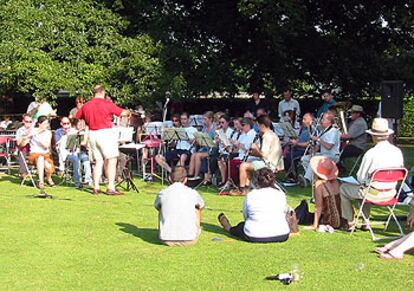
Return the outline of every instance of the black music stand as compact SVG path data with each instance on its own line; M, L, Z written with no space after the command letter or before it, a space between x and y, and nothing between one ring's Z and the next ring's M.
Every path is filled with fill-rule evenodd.
M119 186L125 190L128 191L132 190L131 189L138 193L139 193L139 190L137 186L133 180L132 163L132 157L130 157L127 153L126 155L127 159L127 163L126 167L122 170L122 180L116 185L117 187ZM121 185L125 182L126 184L126 186Z
M194 132L194 137L196 140L199 146L203 147L207 147L209 155L207 157L207 166L209 170L210 168L210 156L211 150L217 146L213 140L208 133L204 133L196 132L195 134ZM194 187L194 189L197 189L203 182L202 180L199 184Z

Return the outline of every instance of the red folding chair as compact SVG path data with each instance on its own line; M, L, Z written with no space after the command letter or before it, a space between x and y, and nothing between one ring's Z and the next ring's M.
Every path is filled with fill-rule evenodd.
M376 237L371 225L372 224L363 212L363 208L366 203L380 207L387 207L390 213L386 222L385 225L384 231L386 231L392 218L394 219L399 229L401 236L405 234L394 212L403 185L408 173L407 169L403 168L384 168L382 169L378 169L372 173L369 185L365 192L365 194L359 209L356 220L358 222L359 217L362 216L364 223L368 228L374 241L390 238L391 237L386 237L380 238ZM378 190L372 186L373 182L397 183L396 187L392 189ZM382 196L381 201L375 201L375 193L382 193L385 197L385 201ZM352 234L355 229L355 227L351 233ZM388 195L390 199L387 199ZM383 222L379 223L383 225Z
M0 148L1 146L0 154L0 158L2 158L4 159L6 163L6 167L4 168L0 168L0 169L4 170L7 169L7 173L10 174L11 160L12 154L11 156L10 149L10 137L6 136L0 136Z

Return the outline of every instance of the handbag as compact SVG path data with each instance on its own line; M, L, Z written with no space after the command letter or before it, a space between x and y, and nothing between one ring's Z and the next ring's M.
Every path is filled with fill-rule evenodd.
M297 234L299 233L299 229L298 222L295 211L292 209L290 207L286 214L286 219L288 223L290 229L290 233L293 234Z
M295 212L297 220L299 225L311 225L313 222L314 218L314 214L310 212L309 213L309 208L306 200L302 200L300 204L295 208Z

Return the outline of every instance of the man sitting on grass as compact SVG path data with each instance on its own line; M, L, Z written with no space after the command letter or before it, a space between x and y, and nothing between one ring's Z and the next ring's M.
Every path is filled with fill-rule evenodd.
M173 184L159 193L154 203L154 207L159 211L159 236L161 241L170 246L190 246L197 243L201 231L200 227L201 217L201 211L204 206L204 202L198 192L186 186L187 180L187 172L183 166L177 166L173 171L171 175Z

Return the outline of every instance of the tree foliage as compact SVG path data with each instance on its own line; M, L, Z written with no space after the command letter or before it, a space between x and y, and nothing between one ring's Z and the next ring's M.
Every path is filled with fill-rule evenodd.
M114 9L131 21L129 33L140 33L144 31L164 44L162 61L171 73L184 76L189 94L207 93L215 90L220 91L236 92L240 90L258 87L272 92L286 85L298 84L305 89L327 86L341 88L343 95L360 96L377 93L382 79L401 79L411 85L414 81L414 40L414 5L412 1L370 1L280 0L235 0L217 1L195 0L144 0L138 1L128 0L106 1Z
M0 24L3 29L0 32L0 89L5 93L28 93L39 98L54 99L57 91L62 89L68 91L73 95L76 91L87 95L96 83L105 83L111 94L117 98L120 103L127 103L139 99L145 99L158 90L158 81L163 73L158 57L160 46L147 35L141 34L130 37L123 36L128 23L115 13L95 1L45 0L40 1L24 0L1 0L0 5Z

